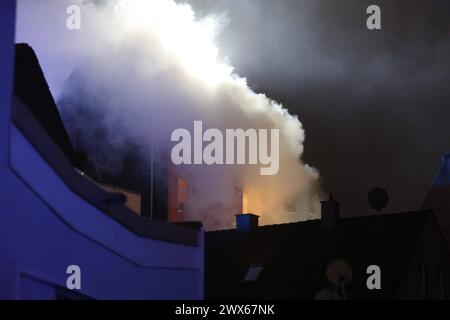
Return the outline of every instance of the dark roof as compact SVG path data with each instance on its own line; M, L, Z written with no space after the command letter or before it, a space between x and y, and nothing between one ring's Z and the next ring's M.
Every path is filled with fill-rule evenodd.
M20 98L51 138L58 146L67 158L75 165L75 154L72 145L61 118L57 107L50 91L37 57L32 48L27 44L17 44L15 54L15 69L14 94Z
M205 295L207 299L238 298L249 299L313 299L318 291L331 287L326 278L326 267L329 262L337 258L344 259L353 269L353 279L347 289L348 296L358 298L393 298L397 293L409 262L418 244L426 219L431 214L427 211L340 219L333 232L322 229L320 220L268 226L264 226L248 231L231 230L207 232L205 238L206 261L205 276ZM383 290L370 291L366 289L366 268L374 263L382 268ZM264 267L259 279L254 282L242 282L249 265L263 263Z

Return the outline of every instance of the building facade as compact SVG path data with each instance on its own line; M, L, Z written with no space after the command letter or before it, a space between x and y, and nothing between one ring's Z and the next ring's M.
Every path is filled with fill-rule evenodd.
M49 126L45 126L45 119L58 119L58 114L33 51L26 45L14 47L15 0L0 1L1 26L0 51L1 86L0 100L0 299L63 299L67 298L114 299L203 299L203 232L201 226L184 226L142 218L125 206L119 195L106 191L82 175L75 167L61 142L60 124L51 121ZM13 85L15 50L23 58L30 64L26 71L31 72L27 86ZM80 289L70 290L67 284L72 266L80 267ZM28 95L36 95L36 99L27 100Z

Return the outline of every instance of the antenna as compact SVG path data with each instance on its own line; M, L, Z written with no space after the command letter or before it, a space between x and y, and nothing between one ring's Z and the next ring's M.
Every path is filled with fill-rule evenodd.
M150 187L151 191L150 198L150 219L153 219L153 213L154 203L153 205L154 199L154 151L154 140L152 126L150 126L151 134L150 133L151 145L150 165L151 174L150 179Z

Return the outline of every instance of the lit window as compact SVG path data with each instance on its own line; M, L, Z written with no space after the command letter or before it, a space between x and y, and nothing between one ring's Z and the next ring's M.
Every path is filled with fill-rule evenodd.
M247 272L244 277L243 281L246 282L251 282L259 280L257 279L259 278L264 266L263 264L254 264L256 265L252 265L248 268Z
M178 178L177 195L177 211L181 212L185 212L186 208L187 200L187 181L182 178Z

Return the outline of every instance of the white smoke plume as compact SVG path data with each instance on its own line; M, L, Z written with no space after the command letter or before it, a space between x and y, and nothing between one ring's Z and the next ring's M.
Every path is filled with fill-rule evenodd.
M145 155L151 147L163 150L170 147L170 133L177 128L192 129L194 120L202 120L204 128L244 128L267 129L276 128L280 129L280 170L275 176L260 176L259 166L241 165L186 166L179 169L193 187L189 192L190 220L201 220L208 229L231 228L236 213L231 205L237 185L244 189L248 200L248 211L261 215L261 224L281 223L317 217L319 193L318 171L301 162L305 134L298 117L289 114L283 106L262 94L257 94L250 89L245 78L235 74L230 64L215 45L215 37L229 22L225 15L211 15L199 20L189 5L177 3L173 0L57 1L43 1L21 0L18 9L17 42L28 42L36 50L53 93L59 99L71 99L75 107L78 102L87 103L94 108L100 108L104 116L99 124L106 128L108 143L113 144L117 152L112 158L121 159L120 151L132 142ZM66 29L67 7L74 4L81 6L81 30ZM75 69L78 78L83 78L82 84L66 80ZM91 131L86 127L87 139ZM84 96L80 96L80 85Z

